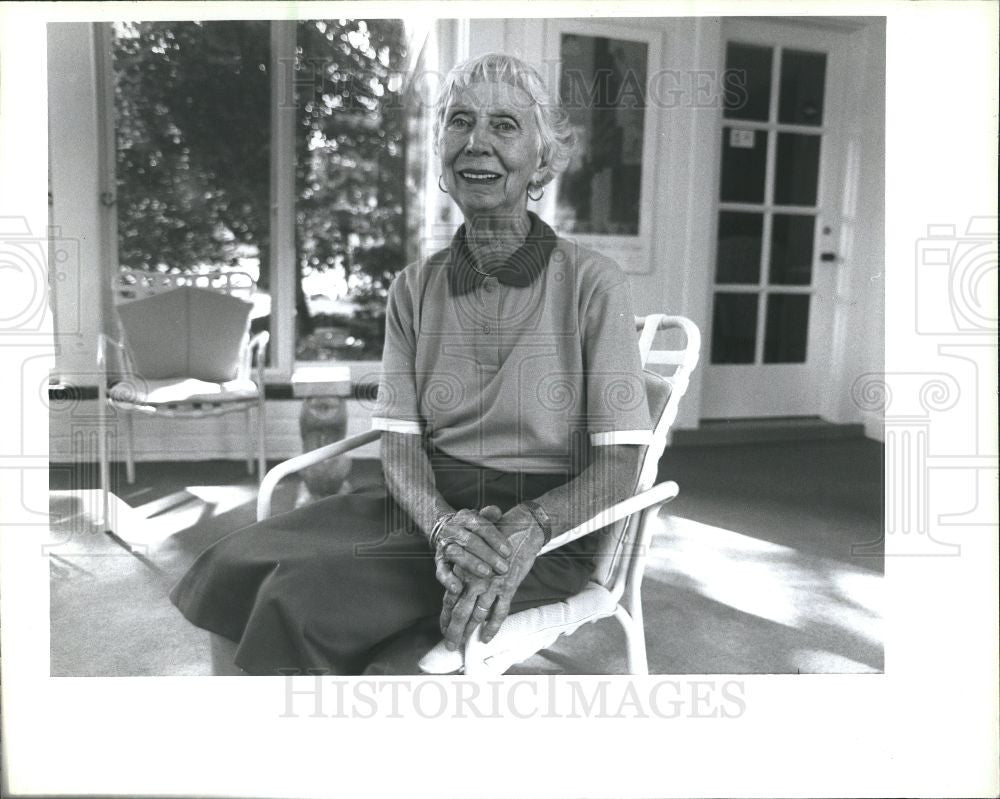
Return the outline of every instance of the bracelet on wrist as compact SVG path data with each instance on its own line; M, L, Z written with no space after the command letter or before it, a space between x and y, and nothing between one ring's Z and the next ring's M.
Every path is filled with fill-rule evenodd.
M527 500L519 503L532 515L542 532L544 539L543 545L548 543L552 536L552 532L551 519L541 506L536 502L532 500Z
M437 550L439 537L444 525L456 515L456 512L450 512L442 515L436 520L432 528L428 537L430 545L433 550Z

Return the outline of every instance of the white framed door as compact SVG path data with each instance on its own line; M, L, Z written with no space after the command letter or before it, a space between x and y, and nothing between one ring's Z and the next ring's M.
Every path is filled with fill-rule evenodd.
M655 223L656 153L660 120L657 109L647 101L650 82L661 68L663 29L628 25L629 20L595 20L551 19L544 21L543 74L553 95L559 96L579 139L573 162L547 189L537 209L556 231L613 258L627 273L651 273Z
M807 24L728 18L723 25L726 98L718 133L719 184L717 192L714 270L711 279L711 326L706 335L702 419L823 415L823 387L834 356L832 339L838 271L844 268L838 253L841 242L841 199L846 165L845 124L851 111L845 104L848 78L846 32Z

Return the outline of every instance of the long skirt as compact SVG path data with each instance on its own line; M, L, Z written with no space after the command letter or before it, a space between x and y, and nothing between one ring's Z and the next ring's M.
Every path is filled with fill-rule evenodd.
M413 652L402 671L413 672L420 656L442 637L438 625L445 589L436 581L434 558L424 535L386 491L336 495L231 533L202 553L171 593L171 600L191 623L237 642L236 665L253 675L306 673L347 674L380 673L380 658L392 660L386 653L404 650ZM568 480L569 474L536 474L500 472L436 455L432 461L437 489L452 507L478 510L492 503L505 511L525 499L534 499ZM582 539L538 558L514 596L511 613L563 599L582 590L593 569L592 554Z

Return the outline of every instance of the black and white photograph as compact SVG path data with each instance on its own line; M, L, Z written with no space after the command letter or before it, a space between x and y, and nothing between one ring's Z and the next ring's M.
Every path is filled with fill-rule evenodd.
M919 74L901 88L893 59L925 60L936 90L951 83L916 36L935 37L918 4L788 4L741 12L643 4L568 7L424 4L68 4L65 16L34 4L4 13L0 314L16 424L4 455L4 686L21 679L35 691L4 691L5 732L33 717L31 700L47 690L102 716L117 773L51 741L69 770L41 778L35 729L5 778L8 795L453 796L996 795L996 520L996 91L989 61L946 102ZM960 775L922 759L900 714L925 647L986 689L975 708L933 692L933 712L964 713ZM618 736L598 774L518 788L513 775L473 777L495 750L543 769L585 746ZM968 62L997 48L988 2L938 9L942 38L963 31ZM930 103L980 121L943 142L895 112ZM954 209L904 210L960 173L973 183ZM832 775L809 770L812 740L850 747ZM187 774L143 770L143 763L181 753L196 753ZM962 600L977 655L962 658L957 615L942 603ZM655 768L656 740L669 741L677 782ZM752 746L716 774L709 741L726 749ZM285 783L275 764L291 751L303 766ZM908 612L935 626L936 643L914 631ZM157 746L123 731L131 724L154 728ZM32 586L18 605L13 617L12 580ZM340 767L316 761L325 741ZM645 763L622 779L622 757ZM929 150L896 152L914 136ZM531 755L507 748L524 735Z
M880 19L731 19L497 20L306 19L49 25L49 104L77 103L80 114L51 114L52 224L92 211L111 248L74 288L108 311L75 367L101 373L98 394L50 421L52 502L67 544L52 547L51 670L59 676L159 676L222 673L480 673L607 674L880 672L883 668L883 436L876 398L882 354L884 21ZM92 417L98 452L75 452L82 414ZM87 148L108 158L83 159L79 116L100 117ZM80 54L90 51L92 91L81 92ZM82 180L107 189L98 196L73 190Z

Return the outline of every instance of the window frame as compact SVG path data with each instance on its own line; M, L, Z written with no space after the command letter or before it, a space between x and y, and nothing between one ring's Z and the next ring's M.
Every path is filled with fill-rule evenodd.
M628 274L648 274L652 272L653 232L656 226L654 197L663 167L657 163L656 150L659 138L660 114L654 104L649 100L651 79L662 67L663 48L662 44L663 32L658 29L646 29L618 23L608 24L608 20L551 19L546 21L546 31L544 47L544 62L550 70L542 77L549 82L549 90L556 98L559 93L559 80L562 72L561 37L565 34L616 39L642 43L647 46L647 101L644 115L639 230L637 235L614 235L579 233L568 234L579 243L611 257L618 261ZM560 180L558 175L547 189L539 206L541 214L554 221Z
M298 269L281 268L282 263L296 265L295 238L295 132L294 73L297 20L272 21L270 25L271 34L270 65L271 84L270 135L271 150L269 188L270 196L269 228L270 242L268 268L272 290L271 305L270 342L271 362L265 370L265 382L290 381L295 365L295 282L298 277Z

